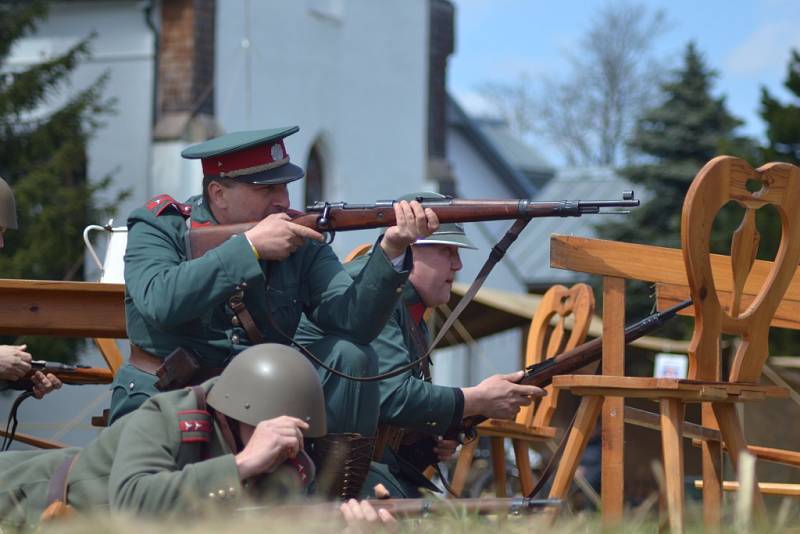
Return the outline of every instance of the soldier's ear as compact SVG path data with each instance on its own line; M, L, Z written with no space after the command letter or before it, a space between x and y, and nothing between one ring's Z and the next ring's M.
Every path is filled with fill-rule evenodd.
M222 183L216 180L211 180L207 186L207 195L210 205L218 208L227 209L229 204L227 196L228 187Z

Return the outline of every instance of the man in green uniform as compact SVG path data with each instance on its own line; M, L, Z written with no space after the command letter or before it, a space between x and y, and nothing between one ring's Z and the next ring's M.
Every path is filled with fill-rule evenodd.
M352 280L318 232L290 222L287 183L303 177L303 170L290 162L283 139L299 130L295 127L232 133L186 149L182 156L201 159L204 174L203 194L182 204L165 195L153 198L145 207L134 211L128 219L128 243L125 257L126 325L132 348L130 361L121 367L114 380L110 416L111 421L132 410L160 389L175 387L168 379L172 369L198 368L189 383L217 373L240 351L257 342L289 343L303 312L329 331L337 333L357 352L376 336L387 321L407 279L410 262L407 246L436 229L439 221L431 210L425 210L416 202L395 204L398 225L387 229L366 267ZM252 229L231 238L199 258L189 259L185 239L188 227L240 223L260 220ZM163 365L178 348L173 364Z
M0 389L4 389L1 382L18 380L30 372L32 357L26 350L26 345L0 345ZM12 190L5 180L0 177L0 248L5 247L4 234L7 229L17 230L18 226L15 197ZM30 378L33 385L33 393L36 398L41 398L46 394L62 386L61 381L51 373L45 374L37 370Z
M0 524L18 527L36 525L45 510L69 509L83 513L123 510L145 515L194 514L216 504L242 506L244 499L273 499L301 495L314 476L314 467L303 451L303 438L315 438L326 434L323 393L313 366L294 349L276 343L254 346L241 353L220 375L199 386L160 394L149 399L140 408L104 430L87 447L48 451L9 452L0 454Z
M380 422L387 444L382 453L380 463L373 462L362 493L371 493L374 485L381 482L394 497L419 497L418 487L424 486L435 489L421 473L425 459L445 460L455 452L456 442L433 437L443 435L467 416L480 414L491 418L512 419L522 406L530 404L531 398L546 394L541 388L513 383L522 378L522 372L489 377L477 386L462 388L440 386L432 384L427 361L406 372L390 379L369 383L348 383L325 385L329 372L317 369L322 374L328 420L353 424L365 414L367 420L373 420L373 405L362 404L354 415L351 407L331 400L343 395L341 389L358 389L362 397L379 397L379 413L371 430ZM475 248L459 224L442 224L431 236L418 240L413 246L413 267L409 280L389 322L370 346L378 356L377 372L385 373L406 365L420 357L428 350L429 336L423 317L426 310L449 301L451 288L455 275L462 267L458 250ZM326 339L337 337L328 334L312 320L303 320L296 337L302 343L318 346ZM362 355L340 350L324 354L329 364L361 359ZM345 266L355 277L372 258L363 255ZM405 198L443 198L438 193L416 193ZM361 428L362 433L371 432L366 428Z

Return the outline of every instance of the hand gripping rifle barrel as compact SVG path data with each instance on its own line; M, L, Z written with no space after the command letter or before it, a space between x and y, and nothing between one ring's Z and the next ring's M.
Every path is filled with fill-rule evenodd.
M547 360L532 365L525 368L520 384L546 387L551 383L554 376L575 372L583 367L600 359L602 355L602 336L592 340ZM677 315L679 311L692 305L690 298L663 311L655 313L625 328L624 333L625 345L633 341L656 330L668 321ZM475 426L488 419L480 415L466 417L458 434L463 434L463 438L470 439L475 438Z
M441 223L455 223L536 218L541 217L577 217L587 214L609 214L630 213L626 208L638 207L640 201L634 198L634 191L623 191L621 200L583 200L537 201L525 199L503 200L466 200L450 198L417 198L423 207L433 209ZM289 211L292 222L327 234L330 242L337 231L358 230L393 226L396 222L393 205L398 201L388 200L369 204L361 204L317 202L307 207L306 212ZM191 229L186 236L187 255L190 259L199 257L221 244L233 235L243 233L255 226L258 221L226 225L212 225Z
M46 375L53 374L65 384L72 385L99 384L110 384L113 380L113 374L109 369L95 368L83 365L73 365L43 360L33 360L31 363L31 369L25 376L15 381L9 381L7 385L8 389L21 390L27 390L32 388L33 384L31 380L34 373L40 371Z

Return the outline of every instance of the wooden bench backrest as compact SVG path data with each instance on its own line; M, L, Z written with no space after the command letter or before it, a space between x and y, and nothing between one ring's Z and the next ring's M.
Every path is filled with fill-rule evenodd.
M545 293L532 319L528 336L525 361L526 366L541 362L576 346L584 342L595 307L595 300L591 287L583 283L573 285L570 289L562 285L554 285ZM552 387L548 387L548 396L544 397L537 405L533 404L522 408L517 417L517 422L529 426L548 426L556 405L556 392ZM570 319L573 323L569 329L566 324Z
M743 159L720 155L705 165L693 181L685 198L681 221L681 241L691 295L695 305L695 328L689 350L689 378L705 380L718 379L720 337L724 333L741 336L742 341L734 358L729 381L757 382L768 355L768 335L770 323L794 276L800 257L800 168L786 163L771 163L754 170ZM724 308L718 295L715 277L711 266L710 241L712 227L719 210L732 200L746 209L742 222L732 236L728 307ZM756 225L756 210L772 205L781 217L781 242L768 274L752 299L744 299L746 281L751 272L758 249L759 235Z

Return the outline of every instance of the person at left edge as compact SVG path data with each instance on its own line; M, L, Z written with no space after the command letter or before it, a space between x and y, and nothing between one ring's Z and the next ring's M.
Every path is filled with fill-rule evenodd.
M191 380L197 383L220 372L230 359L248 346L261 342L289 343L303 312L327 329L364 348L379 333L390 316L406 282L411 263L409 245L439 228L435 213L414 201L395 204L396 224L379 237L379 251L358 277L351 279L320 233L290 222L287 183L303 178L304 170L290 162L283 140L300 129L293 127L231 133L185 149L182 157L202 160L204 193L181 204L165 194L156 197L129 215L125 270L126 289L125 302L127 332L132 346L131 358L115 375L110 411L110 423L129 412L156 393L157 372L166 357L179 348L193 355L200 367ZM196 259L188 259L184 240L189 227L240 222L260 221L256 226ZM236 311L235 297L240 296L246 312Z
M27 345L0 345L0 390L6 389L4 383L18 380L30 373L32 358L31 354L27 352ZM11 188L4 179L0 177L0 248L4 248L5 242L5 232L9 229L16 230L18 226L15 197ZM51 373L45 374L37 370L29 377L33 385L32 391L35 397L40 399L46 394L62 386L61 381Z

